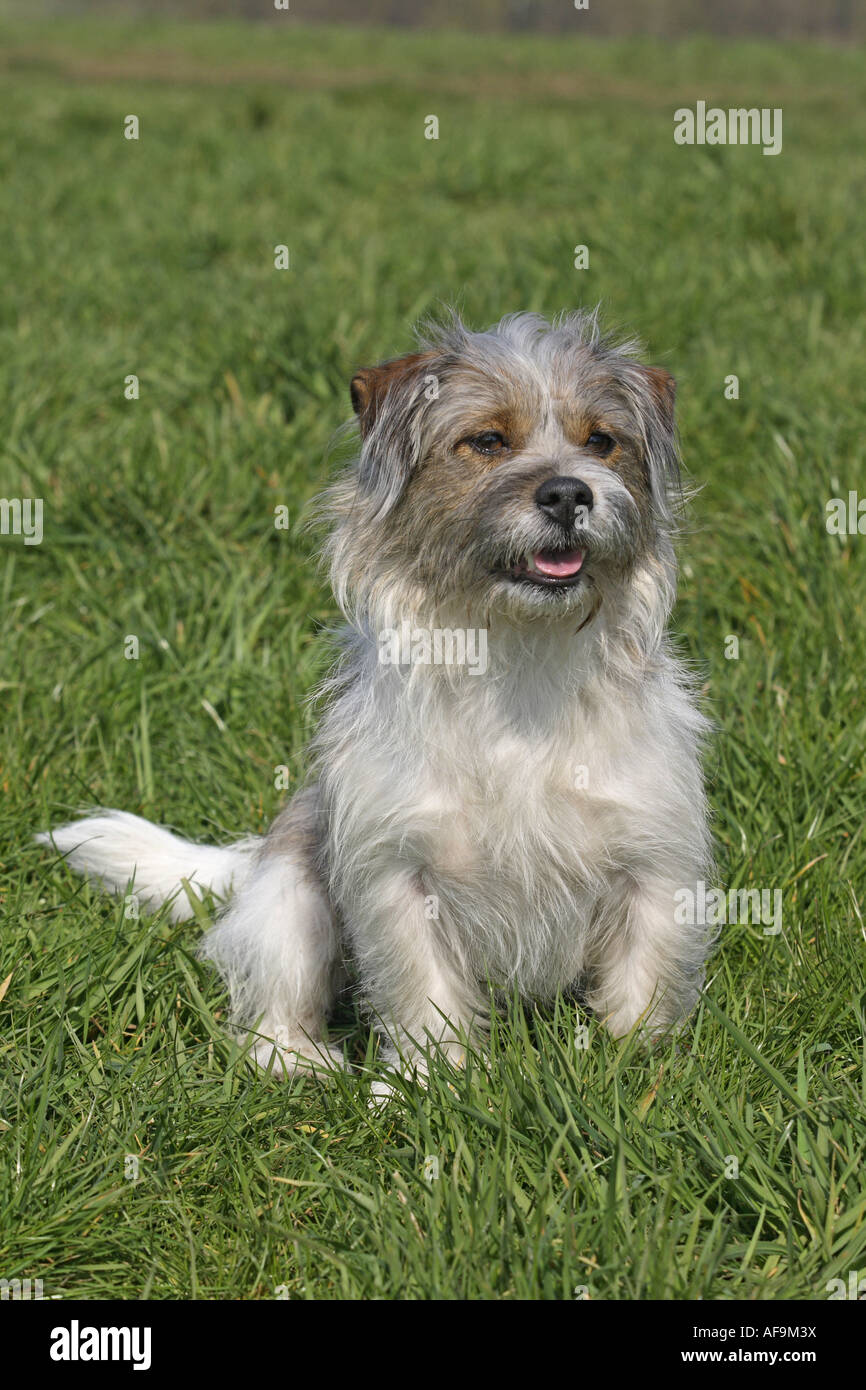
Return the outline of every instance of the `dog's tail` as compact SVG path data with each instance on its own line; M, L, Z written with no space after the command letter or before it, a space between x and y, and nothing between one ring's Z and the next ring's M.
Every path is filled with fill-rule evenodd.
M150 912L167 902L171 919L177 923L191 918L195 913L184 886L184 881L200 893L209 892L224 898L244 880L261 840L254 836L223 847L201 845L186 840L137 816L118 810L101 810L95 814L34 837L41 843L56 847L71 867L114 893L132 892L141 906Z

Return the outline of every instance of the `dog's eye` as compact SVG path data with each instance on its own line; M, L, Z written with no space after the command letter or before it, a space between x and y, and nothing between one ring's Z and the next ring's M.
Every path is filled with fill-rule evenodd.
M609 454L614 447L615 441L612 436L604 432L598 431L594 431L590 435L587 441L587 446L597 450L600 454L605 455Z
M471 437L466 441L476 451L487 455L496 454L507 447L507 443L501 434L495 431L485 431L477 436Z

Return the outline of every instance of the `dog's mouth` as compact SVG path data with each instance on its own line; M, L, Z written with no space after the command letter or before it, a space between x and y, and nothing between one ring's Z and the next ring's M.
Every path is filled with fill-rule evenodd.
M556 589L572 587L580 581L586 553L583 549L541 550L525 556L507 570L507 576L512 582Z

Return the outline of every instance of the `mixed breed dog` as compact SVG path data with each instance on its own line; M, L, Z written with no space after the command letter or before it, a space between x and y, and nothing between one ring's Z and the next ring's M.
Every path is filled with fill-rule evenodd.
M415 352L356 374L350 388L361 437L359 456L322 498L332 587L346 620L339 663L326 685L327 705L312 750L310 778L263 835L220 847L195 845L126 812L105 810L42 835L72 866L116 893L133 890L147 909L166 903L174 921L193 915L183 882L227 900L201 948L228 982L234 1022L259 1063L283 1073L344 1067L343 1053L327 1041L327 1018L352 968L383 1043L384 1066L421 1076L438 1048L459 1065L467 1045L480 1044L498 990L541 1003L574 988L617 1038L637 1028L649 1038L670 1031L693 1010L702 982L711 933L674 912L675 894L708 878L711 846L699 751L707 726L666 633L677 581L674 541L681 491L671 375L637 361L638 344L605 337L594 313L577 312L551 322L531 313L506 317L488 332L470 332L456 316L427 329ZM379 634L408 624L414 632L482 630L487 634L485 669L445 661L383 660Z

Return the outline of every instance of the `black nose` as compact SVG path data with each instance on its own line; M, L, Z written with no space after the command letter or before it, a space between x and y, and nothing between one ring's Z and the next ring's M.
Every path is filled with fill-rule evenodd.
M581 480L573 477L560 476L549 479L540 485L535 494L536 504L545 514L565 527L570 529L574 523L576 510L579 506L589 510L593 507L593 495L589 486Z

